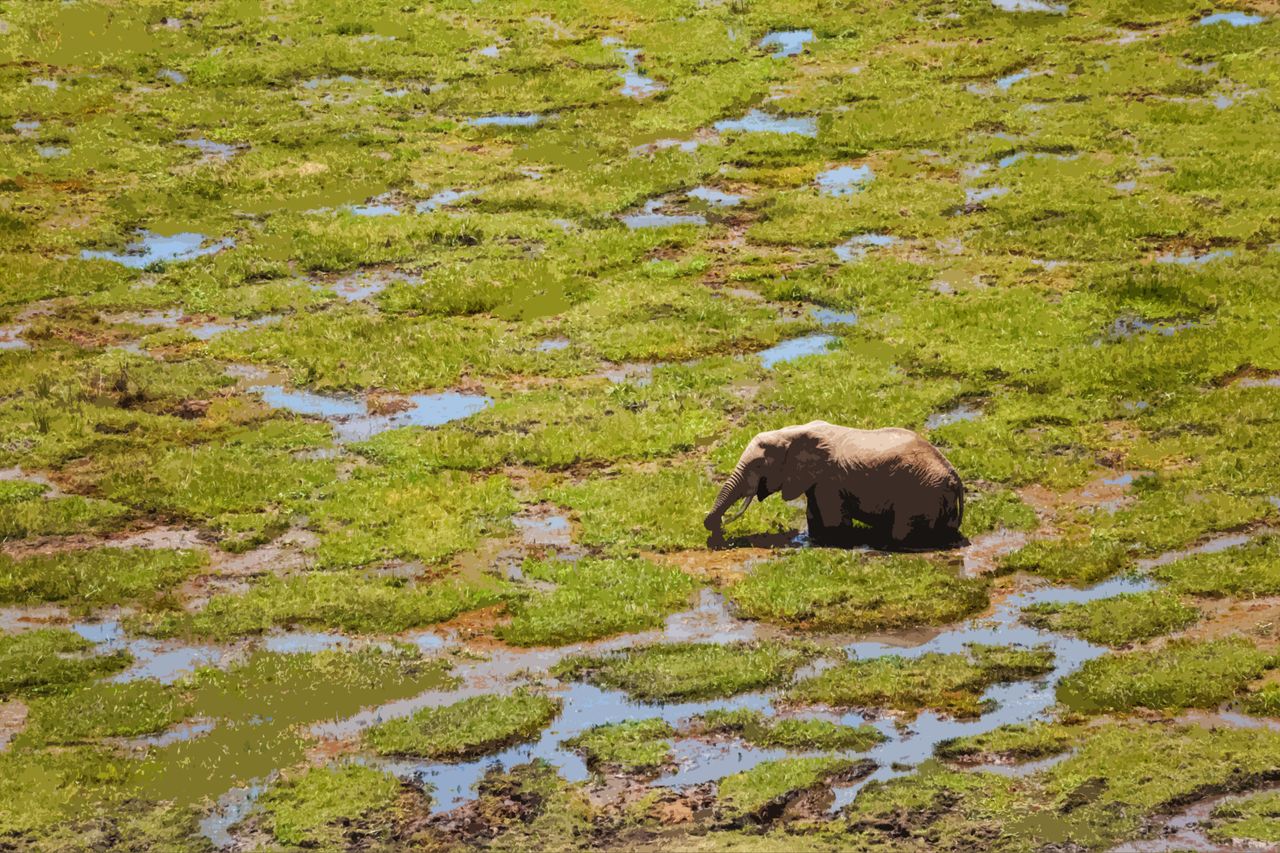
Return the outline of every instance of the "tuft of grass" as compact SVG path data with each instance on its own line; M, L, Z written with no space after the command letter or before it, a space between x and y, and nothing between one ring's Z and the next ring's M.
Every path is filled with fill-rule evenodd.
M1259 716L1280 717L1280 684L1271 683L1264 685L1256 691L1249 694L1244 700L1243 707L1248 713Z
M186 550L95 548L32 556L20 560L0 555L0 602L24 604L48 601L66 602L78 608L118 604L162 593L179 584L208 561L202 552Z
M1054 604L1050 603L1033 605L1024 609L1022 620L1032 626L1058 632L1073 633L1092 643L1114 646L1126 646L1135 642L1169 634L1187 627L1201 616L1197 609L1182 602L1178 596L1157 591L1121 595L1086 603Z
M869 771L869 764L847 759L831 757L795 757L761 763L750 769L724 778L719 784L717 792L717 808L724 818L734 821L755 817L762 818L766 810L783 804L795 795L816 787L836 776L851 776L857 773Z
M679 570L638 558L622 559L599 559L585 558L577 561L526 560L522 569L525 577L557 584L554 590L534 594L512 604L513 620L497 629L498 636L516 646L560 645L660 627L667 615L686 606L697 583Z
M459 760L492 752L508 745L532 739L558 715L562 704L559 700L521 690L508 695L487 695L472 697L447 706L423 709L407 718L386 721L367 730L365 738L370 747L381 755L408 755L440 760Z
M863 661L853 660L829 669L797 684L788 695L792 701L844 707L888 708L914 714L927 707L959 717L976 717L987 708L980 695L993 684L1030 678L1047 673L1053 667L1053 653L1045 647L1025 648L971 645L967 654L930 653L915 657L888 655Z
M1211 817L1213 822L1207 833L1212 840L1226 845L1239 846L1244 842L1280 844L1280 793L1268 792L1223 803L1213 810Z
M482 578L475 582L452 579L410 584L396 578L374 577L355 572L324 572L282 579L266 576L243 594L228 593L215 596L197 613L160 612L141 615L131 622L133 629L157 637L200 636L221 640L266 632L277 626L309 626L331 628L357 633L393 633L445 621L465 611L497 603L505 598L507 586L496 579Z
M653 645L598 656L584 655L565 658L550 673L557 678L572 678L627 692L632 697L647 701L664 701L732 696L745 692L767 688L784 681L814 655L814 650L766 641L753 643L716 644L678 643Z
M272 785L258 801L264 825L276 842L284 845L327 849L347 846L357 840L389 834L396 815L395 805L401 790L401 783L390 773L356 764L344 764L337 766L312 767L295 776Z
M1049 540L1034 541L1001 559L1000 570L1008 572L1023 571L1039 575L1052 581L1086 585L1102 580L1122 570L1129 561L1128 547L1119 542L1101 539L1092 539L1085 541Z
M1053 723L1035 722L1034 723L1005 725L986 733L947 739L937 744L933 754L943 759L968 763L980 763L1002 761L1020 762L1034 760L1060 754L1069 748L1077 735L1076 730Z
M832 549L802 549L758 566L726 592L742 617L784 624L800 623L820 631L863 631L952 622L986 608L988 581L977 578L962 578L919 557L903 556L874 557Z
M118 526L131 512L127 506L110 501L73 496L53 498L45 498L26 490L11 490L5 498L0 498L0 539L21 539L30 537L106 531ZM39 484L15 483L0 483L0 485L34 486Z
M151 680L138 680L115 684L94 684L63 694L29 700L27 724L20 737L21 744L35 746L76 744L107 737L129 737L158 733L189 716L194 706L191 694L185 689Z
M48 628L13 634L0 634L0 696L15 694L38 695L55 693L97 677L125 669L133 659L125 650L101 655L91 653L94 644L67 629Z
M1243 545L1215 553L1194 554L1156 568L1151 572L1155 577L1168 582L1172 590L1192 595L1216 598L1227 596L1238 597L1270 596L1280 594L1280 536L1266 535Z
M654 771L671 762L670 739L675 733L674 727L658 717L596 726L565 742L565 746L580 751L591 766L615 768L630 772L643 772Z
M1214 708L1236 696L1246 685L1276 664L1273 657L1242 638L1204 641L1175 640L1157 649L1114 653L1088 661L1076 672L1061 681L1057 688L1058 700L1073 710L1085 713L1125 712L1142 707L1158 710L1176 711L1188 708Z
M709 734L733 734L752 744L764 747L777 747L800 751L818 751L837 750L860 751L868 749L885 740L884 735L873 726L866 724L854 727L822 719L784 718L766 718L761 712L750 709L708 711L695 721L700 731Z
M1032 530L1038 525L1038 519L1034 510L1020 499L1016 493L1006 489L966 495L962 533L969 537L999 529L1016 530Z

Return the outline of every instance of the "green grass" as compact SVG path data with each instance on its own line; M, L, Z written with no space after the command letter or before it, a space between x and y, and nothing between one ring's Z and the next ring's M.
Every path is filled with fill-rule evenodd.
M43 489L36 484L2 483L6 486L38 486L34 492L27 489L10 489L5 497L0 500L0 539L20 539L37 536L64 535L84 532L105 531L118 527L131 513L128 507L114 502L76 496L49 498L39 496Z
M1212 814L1213 821L1207 835L1213 840L1225 844L1241 841L1268 843L1280 843L1280 793L1264 793L1225 803L1215 808Z
M1039 524L1035 511L1009 489L966 495L962 531L965 535L970 537L1000 529L1015 530L1032 530Z
M474 582L451 578L417 583L347 571L305 574L282 580L268 575L245 592L214 595L203 609L195 613L154 612L142 614L129 622L136 631L159 637L190 636L224 640L240 636L265 633L275 627L298 626L336 629L353 633L394 633L448 620L460 613L499 602L506 596L506 586L496 579L481 578Z
M860 765L853 760L828 757L801 757L781 759L762 763L746 771L729 776L720 781L717 792L717 808L726 820L738 820L758 816L767 808L801 792L819 785L830 778L859 769Z
M512 604L513 620L497 629L498 636L516 646L561 645L661 627L666 616L687 606L697 582L679 570L641 559L601 559L586 558L576 561L526 560L522 569L526 578L556 584L552 591L534 593Z
M48 696L29 701L27 723L20 737L21 744L35 746L78 744L109 737L131 737L158 733L189 716L193 708L192 698L188 690L150 680L138 680L115 684L93 684L59 695Z
M674 465L657 470L623 469L605 476L597 476L584 483L550 489L548 499L573 509L580 524L582 544L603 549L611 553L624 554L643 549L666 551L704 547L709 535L701 522L714 503L719 486L700 466ZM774 498L754 507L741 519L725 528L725 537L752 533L773 533L803 526L803 512Z
M353 839L388 834L395 817L395 805L402 786L395 777L383 771L354 764L336 766L314 767L271 786L258 801L257 808L261 811L263 824L278 844L308 848L341 846Z
M1053 653L1045 648L1026 649L975 645L965 654L928 653L918 657L884 656L863 661L853 660L824 671L797 684L787 695L791 701L845 707L886 708L914 714L926 708L963 718L977 716L987 708L980 695L986 688L997 683L1032 678L1052 670Z
M672 762L669 739L675 734L674 727L657 717L596 726L564 742L565 746L580 751L592 767L616 768L628 772L652 772Z
M1190 708L1214 708L1236 696L1247 684L1274 665L1273 657L1242 638L1206 641L1171 641L1158 649L1113 653L1086 662L1082 668L1059 683L1057 693L1059 701L1073 710L1087 713L1124 712L1139 708L1174 711Z
M1084 604L1036 604L1023 610L1023 621L1042 629L1075 634L1092 643L1113 646L1122 646L1176 632L1193 624L1201 616L1197 609L1182 602L1177 596L1162 591L1119 595L1112 598L1095 600Z
M1040 575L1054 582L1064 582L1082 586L1100 581L1121 571L1129 562L1128 549L1122 544L1110 540L1093 539L1086 541L1046 540L1034 541L1003 558L1000 563L1001 570L1009 572L1023 571Z
M870 557L860 554L827 549L801 550L754 567L746 577L729 588L727 595L742 617L784 624L798 624L819 631L866 631L953 622L987 607L987 581L963 578L920 557Z
M777 747L800 751L854 750L859 751L869 749L884 740L884 735L872 725L849 726L822 719L808 719L791 717L767 718L760 712L748 709L710 711L702 715L695 721L697 730L705 733L734 735L754 745L765 747Z
M933 752L940 758L953 761L974 762L1009 761L1030 761L1060 754L1068 749L1077 737L1077 733L1071 729L1057 724L1036 722L1036 723L1006 725L982 734L953 738L940 742Z
M1247 598L1280 594L1280 536L1263 536L1247 544L1215 553L1194 554L1156 568L1152 574L1168 583L1172 589L1186 594L1216 598L1227 596Z
M486 695L469 698L450 705L423 709L406 718L389 720L373 727L366 732L365 739L371 748L382 755L406 755L439 760L458 760L486 754L511 744L531 740L558 715L561 705L560 700L518 690L510 695Z
M653 645L597 656L583 655L567 658L551 670L554 677L582 680L605 687L623 690L631 697L645 701L667 701L731 696L776 685L785 681L814 654L812 650L770 642L717 644L677 643Z
M199 551L155 549L95 548L33 556L18 560L0 554L0 603L27 604L42 602L64 602L78 609L122 603L163 594L190 576L207 563L207 557Z
M123 651L106 654L93 654L91 642L66 629L48 628L13 634L0 634L0 696L16 694L35 695L57 693L100 676L116 672L128 666L132 659L128 653Z

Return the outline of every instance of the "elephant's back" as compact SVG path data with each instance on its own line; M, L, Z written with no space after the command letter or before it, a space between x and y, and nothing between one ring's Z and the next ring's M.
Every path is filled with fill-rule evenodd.
M960 487L959 477L952 465L936 447L921 435L908 429L890 427L872 430L849 429L847 440L851 453L859 459L861 467L876 469L884 473L907 474L926 484L934 486Z

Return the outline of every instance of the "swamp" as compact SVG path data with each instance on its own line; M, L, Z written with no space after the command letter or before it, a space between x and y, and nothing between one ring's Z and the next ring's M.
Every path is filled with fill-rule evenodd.
M959 851L1213 850L1280 846L1280 2L1253 0L0 0L0 851L434 850ZM852 427L915 429L946 454L966 484L963 545L918 552L810 547L803 501L762 501L710 542L701 521L754 434L819 419Z

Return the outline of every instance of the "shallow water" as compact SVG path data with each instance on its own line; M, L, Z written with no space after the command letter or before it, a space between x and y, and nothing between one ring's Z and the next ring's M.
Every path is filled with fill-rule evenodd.
M1063 15L1069 11L1068 5L1064 3L1051 3L1040 0L992 0L993 5L1000 11L1026 13L1037 13Z
M764 48L775 47L772 58L784 58L799 55L804 49L805 45L814 39L814 33L812 29L776 31L768 32L759 43L759 47Z
M529 127L536 126L544 120L543 114L532 113L530 114L504 114L475 117L468 120L469 125L480 127L497 126L502 127Z
M821 193L828 196L837 197L853 194L863 188L874 179L874 173L870 166L866 165L855 166L843 165L820 172L815 178L815 182Z
M888 234L872 233L867 233L854 236L832 249L839 261L847 263L855 261L863 257L873 248L881 248L893 245L897 242L897 237Z
M449 391L432 394L409 395L403 399L408 407L402 411L384 414L370 413L365 399L323 394L297 389L287 389L279 385L249 385L246 390L260 393L265 403L275 408L287 409L298 414L321 418L333 424L338 442L362 441L387 430L411 426L434 427L470 416L492 405L492 399L482 395Z
M982 416L982 410L975 406L963 403L951 409L944 412L935 413L928 416L925 421L925 426L929 429L936 429L951 424L964 421L972 421Z
M841 311L825 308L814 308L809 312L813 318L824 326L832 326L855 325L858 321L858 314L854 311Z
M835 336L824 334L816 334L791 339L778 344L757 354L764 368L771 369L778 364L783 363L807 356L825 354L836 340Z
M7 326L0 326L0 351L13 350L23 350L30 349L30 344L25 340L21 336L27 327L21 324L15 324Z
M372 269L359 271L339 278L332 286L333 293L348 302L367 301L382 292L393 283L419 283L421 278L400 271Z
M686 196L716 207L733 207L738 205L743 201L743 196L725 192L701 185L687 192Z
M237 146L216 142L203 137L197 137L177 140L176 144L182 147L190 148L200 151L208 159L225 161L229 160L241 149Z
M724 120L714 123L714 129L719 132L769 133L792 134L813 137L817 137L817 119L810 117L777 117L757 109L753 109L740 119Z
M569 347L572 343L566 338L552 338L540 342L535 346L535 350L539 352L551 352L563 350Z
M436 193L427 199L415 203L415 211L419 213L429 213L441 208L450 206L458 202L477 194L474 190L460 190L446 189Z
M1225 23L1235 27L1243 27L1256 25L1261 23L1267 19L1262 16L1241 11L1229 11L1209 14L1199 20L1197 25L1206 26Z
M1155 259L1157 263L1172 264L1187 266L1198 266L1233 257L1236 252L1228 250L1215 250L1197 254L1193 252L1173 253L1165 253L1158 255Z
M625 67L620 73L623 83L620 91L624 96L635 99L641 99L649 97L665 90L666 85L642 73L638 64L642 53L639 49L629 48L618 46L617 51L624 61ZM610 43L607 39L605 43Z
M143 269L155 264L185 261L212 254L235 245L234 237L211 241L208 236L193 232L184 232L171 235L162 235L142 229L138 234L138 238L121 251L82 249L80 258L87 260L98 259L112 261L133 269Z
M651 199L645 203L641 212L624 215L618 218L628 227L633 230L668 227L680 225L706 225L707 221L704 215L698 213L686 214L671 214L662 212L667 203L662 199Z

